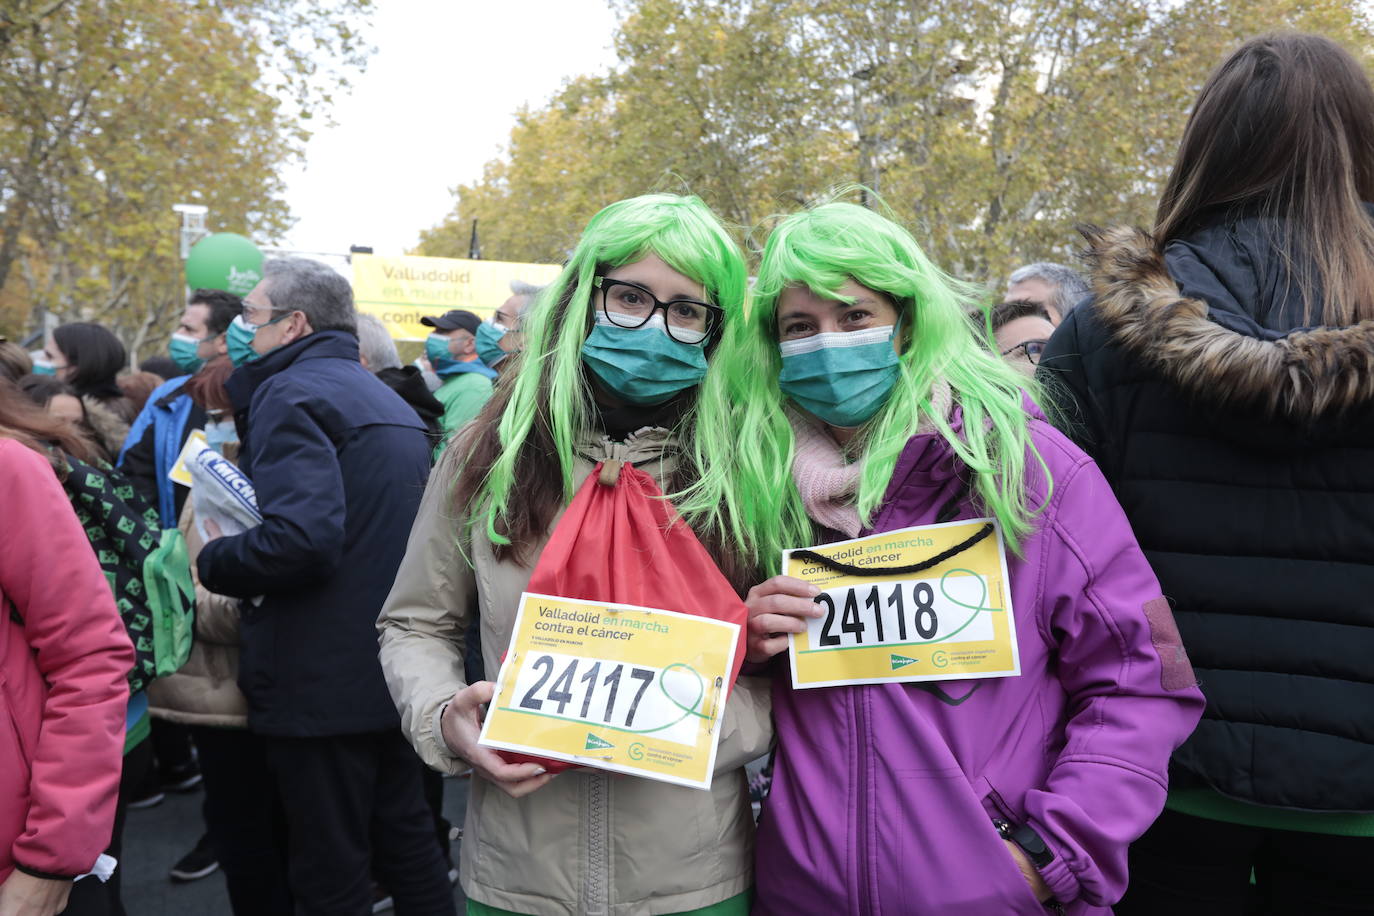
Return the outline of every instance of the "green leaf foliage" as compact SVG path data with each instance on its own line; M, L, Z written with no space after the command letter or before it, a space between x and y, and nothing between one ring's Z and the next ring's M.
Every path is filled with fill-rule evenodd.
M1212 69L1245 38L1282 27L1321 32L1368 60L1374 34L1367 12L1348 3L1265 0L932 0L918 4L903 0L622 0L615 43L618 62L607 75L572 79L543 106L518 111L507 149L476 181L456 187L453 214L421 236L420 254L465 257L472 220L479 220L484 257L561 262L589 217L608 202L653 190L694 191L758 245L774 218L853 184L873 190L949 272L998 286L1011 268L1031 260L1072 258L1075 223L1121 221L1148 226L1193 100Z
M108 324L137 353L141 345L164 341L184 301L175 202L203 203L210 208L210 229L244 233L265 241L279 237L290 223L279 171L303 150L308 116L326 111L328 99L363 62L369 50L361 37L372 0L12 0L0 14L0 331L18 333L36 326L45 311L65 320L94 320Z

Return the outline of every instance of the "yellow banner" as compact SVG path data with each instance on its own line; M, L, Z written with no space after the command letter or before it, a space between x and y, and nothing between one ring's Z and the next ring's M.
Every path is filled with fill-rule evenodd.
M377 315L397 340L423 340L431 329L419 324L422 317L436 317L452 309L466 309L486 318L511 296L509 282L516 280L542 286L556 278L561 269L558 265L409 256L353 255L352 262L354 296L358 311Z
M521 752L701 789L710 787L719 734L718 726L739 630L735 624L675 612L622 605L610 605L525 593L521 599L513 635L478 742L485 746Z
M825 613L820 618L808 620L806 632L789 637L792 678L795 688L1019 676L1019 656L1001 532L993 518L909 528L807 549L808 558L799 549L783 553L783 573L810 582L823 590L815 600ZM939 563L917 571L901 571L903 567L919 566L951 550L957 551Z

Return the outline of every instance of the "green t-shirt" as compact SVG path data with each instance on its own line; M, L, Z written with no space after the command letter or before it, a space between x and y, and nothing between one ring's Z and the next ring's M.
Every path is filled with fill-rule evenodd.
M1341 836L1364 837L1374 836L1374 814L1304 811L1276 808L1250 804L1229 798L1207 788L1170 791L1166 804L1168 809L1179 813L1201 818L1246 826Z

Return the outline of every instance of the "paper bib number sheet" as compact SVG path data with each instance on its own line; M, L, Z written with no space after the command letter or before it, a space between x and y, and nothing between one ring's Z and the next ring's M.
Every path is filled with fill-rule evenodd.
M796 688L1015 676L1021 672L1001 531L992 518L909 528L808 549L830 562L796 556L800 551L784 552L783 572L823 589L816 601L824 615L807 621L807 630L790 638L791 677ZM962 546L948 558L918 572L895 572L905 567L917 566ZM831 564L856 568L845 572Z
M718 726L739 631L736 624L668 611L582 601L525 593L521 599L512 639L478 743L486 746L527 753L698 788L710 788L719 733Z

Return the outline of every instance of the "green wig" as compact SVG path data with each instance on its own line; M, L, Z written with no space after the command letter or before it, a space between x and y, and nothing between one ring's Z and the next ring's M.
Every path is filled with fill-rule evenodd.
M999 520L1010 546L1017 551L1041 507L1030 505L1024 482L1028 456L1046 467L1032 445L1024 399L1038 395L1035 385L982 345L966 314L978 291L947 276L931 263L910 233L882 215L851 203L829 202L785 218L767 239L744 326L726 337L717 360L733 386L728 396L736 405L738 452L731 470L709 466L693 492L695 508L716 501L731 501L730 533L762 569L776 569L782 550L807 545L814 535L791 474L795 443L778 380L782 366L775 315L782 290L797 285L829 299L847 299L836 292L849 279L888 296L898 308L901 349L898 379L886 403L845 448L863 463L856 508L864 524L869 524L884 495L899 456L923 420L945 438L969 472L970 489L976 501ZM932 401L932 387L939 379L949 383L954 404L962 409L962 429L957 433Z
M511 380L502 380L494 397L477 421L478 429L466 457L479 465L464 471L476 475L468 486L460 476L457 490L461 508L469 511L469 524L481 523L494 544L510 546L506 531L518 530L517 549L528 546L538 527L570 500L581 481L573 478L577 439L595 417L593 394L583 367L581 349L594 321L592 294L595 277L654 253L677 272L704 286L707 300L724 310L724 327L742 324L747 278L742 252L716 216L699 198L659 193L620 201L604 208L590 221L571 257L556 280L540 294L526 318L524 347ZM684 454L675 480L694 480L700 467L727 458L731 444L720 437L704 443L696 429L727 429L729 401L713 359L694 405L683 413L678 431ZM530 499L557 504L537 507L533 523L511 525L513 518L527 516Z

